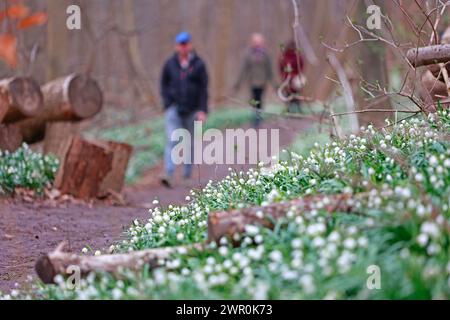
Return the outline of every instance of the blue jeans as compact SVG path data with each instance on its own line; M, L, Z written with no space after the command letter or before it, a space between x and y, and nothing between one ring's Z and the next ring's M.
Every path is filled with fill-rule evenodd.
M191 177L193 159L192 159L194 144L194 122L197 114L193 113L186 116L180 116L177 110L177 106L171 106L166 110L165 115L166 142L165 153L165 165L166 173L168 177L172 177L175 171L176 167L172 159L171 155L173 148L177 145L179 141L171 141L172 134L175 130L183 128L189 131L191 139L191 148L189 157L190 161L184 164L184 177L187 178Z

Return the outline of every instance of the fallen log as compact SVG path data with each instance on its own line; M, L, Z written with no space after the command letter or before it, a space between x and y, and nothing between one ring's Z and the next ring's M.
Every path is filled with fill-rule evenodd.
M439 45L430 46L415 48L411 49L407 51L406 57L413 67L417 67L429 65L434 64L445 63L450 61L450 44L441 44Z
M41 88L44 98L44 107L40 116L24 120L17 123L27 143L33 143L44 139L46 126L46 122L67 121L79 121L93 117L100 112L103 104L103 94L97 82L93 79L87 76L78 74L72 74L72 75L54 80L46 84Z
M43 115L45 119L53 121L75 121L93 117L101 110L103 102L103 94L97 82L88 76L80 74L73 74L66 77L59 78L48 83L42 86L42 92L44 96L44 110Z
M79 136L74 136L69 139L63 148L67 151L60 163L60 167L56 176L54 186L64 194L69 194L80 199L88 199L97 197L100 190L100 186L103 180L112 168L113 153L102 145L95 142L85 140Z
M246 226L250 225L261 226L267 228L273 228L276 222L287 217L288 212L294 208L301 211L311 211L314 203L320 201L324 203L325 207L328 212L348 212L352 209L348 202L350 195L310 197L279 203L274 203L264 207L252 207L229 211L222 211L208 214L208 242L218 242L224 237L229 238L236 246L239 242L234 240L233 235L237 234L241 234L245 232Z
M81 256L76 254L64 252L66 244L64 241L52 252L42 257L36 262L35 267L36 272L41 280L47 284L54 283L54 280L57 275L68 276L72 275L75 270L79 271L79 276L84 277L92 272L109 272L117 275L120 271L125 269L132 270L141 270L144 265L148 265L152 268L160 267L163 261L181 250L203 250L205 245L197 244L181 247L170 247L151 249L121 254L115 254L95 256Z
M17 150L22 144L23 139L20 130L14 125L4 125L0 124L0 150L5 151L13 152Z
M0 80L0 123L11 123L25 118L38 116L43 110L43 95L39 86L36 81L28 77L14 77L11 78Z

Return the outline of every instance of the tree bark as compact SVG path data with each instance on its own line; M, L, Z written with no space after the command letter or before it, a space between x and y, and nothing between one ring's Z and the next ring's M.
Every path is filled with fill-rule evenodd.
M292 207L307 211L311 210L313 204L319 201L325 202L325 196L319 196L293 200L288 202L276 203L263 207L253 207L230 211L224 211L208 214L208 241L213 242L219 242L222 237L226 237L233 241L235 245L239 243L232 239L234 234L245 233L245 227L249 225L255 225L270 228L274 228L274 223L287 216L287 214ZM340 195L338 196L328 196L328 205L324 205L329 213L337 211L348 212L352 209L347 201L350 195Z
M100 144L92 141L85 140L78 136L74 136L65 146L67 150L66 154L62 156L63 158L55 180L55 187L60 190L62 194L70 194L77 198L83 199L96 198L99 192L101 184L103 180L112 168L113 153Z
M0 122L9 123L15 122L24 118L38 116L43 110L43 96L40 87L32 78L24 77L15 77L11 78L0 80Z
M111 150L113 154L112 163L112 168L102 181L98 195L98 197L102 198L107 196L112 193L121 193L124 183L126 172L128 165L129 160L131 156L133 149L131 145L109 141L105 143L105 148Z
M14 125L4 125L0 124L0 150L5 151L13 152L17 150L22 144L22 136L20 130Z
M17 123L22 133L25 142L30 143L34 143L44 139L45 133L46 123L54 121L78 121L92 117L102 110L103 98L103 94L97 82L91 78L84 75L74 74L69 76L60 78L50 82L42 87L42 92L44 96L44 108L42 112L39 116L32 118L23 120Z
M43 152L46 154L51 154L57 157L62 162L67 151L66 147L71 138L79 132L79 122L63 121L58 122L48 122L46 125L45 134L45 138L43 142Z
M190 246L178 247L171 247L151 249L123 254L118 254L95 256L82 256L75 254L63 252L66 243L62 243L52 252L42 257L36 262L35 267L36 272L41 280L47 284L53 283L56 275L68 276L73 273L74 267L78 267L82 278L92 272L108 272L116 274L122 269L139 270L145 265L149 265L152 269L160 266L160 262L168 258L182 248L189 250L203 250L204 246L200 244L195 244Z
M440 45L429 46L423 47L410 49L407 53L407 58L414 67L418 67L428 65L441 63L445 63L450 61L450 44L442 44Z

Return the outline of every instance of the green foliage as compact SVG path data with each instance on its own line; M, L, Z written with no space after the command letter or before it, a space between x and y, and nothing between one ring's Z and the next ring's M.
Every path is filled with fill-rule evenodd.
M0 193L12 193L16 187L22 187L42 192L44 188L51 185L53 181L59 165L58 160L51 156L44 156L29 149L28 145L25 144L14 153L4 152L0 151Z
M185 245L205 241L207 233L207 216L209 212L256 205L262 206L261 215L268 204L311 195L322 195L306 207L292 206L283 220L272 230L257 226L247 226L245 232L234 239L242 244L235 249L225 237L217 244L213 243L203 252L181 248L165 262L163 268L152 270L145 268L140 272L123 271L120 278L104 273L91 274L76 290L68 290L64 279L57 276L58 285L36 287L29 297L59 299L349 299L450 299L450 236L447 228L450 223L450 173L449 112L441 111L424 119L414 118L378 132L371 125L358 136L352 135L342 141L334 141L313 149L307 157L294 153L288 154L287 159L279 162L268 168L261 165L245 173L231 171L223 181L209 183L203 190L191 191L188 205L159 207L151 211L147 221L134 221L123 241L109 249L113 252L125 252L165 246ZM330 197L323 194L347 194L352 212L329 211ZM370 289L367 285L371 265L380 268L380 289ZM29 294L16 292L5 298L21 298Z

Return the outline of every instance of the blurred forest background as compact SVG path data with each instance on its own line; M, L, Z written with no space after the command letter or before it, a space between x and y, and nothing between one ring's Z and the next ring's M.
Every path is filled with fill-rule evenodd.
M254 32L260 32L266 36L269 50L275 66L280 45L293 38L292 24L294 19L293 7L290 0L108 0L35 0L23 2L34 10L48 12L49 19L46 25L28 30L21 35L19 44L20 62L16 71L0 63L0 77L22 74L30 74L41 83L72 72L80 72L90 69L104 91L106 104L105 109L125 109L136 117L142 112L161 112L158 83L162 64L173 49L173 37L181 30L188 30L193 33L196 50L206 60L211 77L211 106L226 103L224 96L228 95L236 78L250 35ZM316 65L307 64L308 85L304 94L324 101L335 88L335 84L324 77L336 78L326 59L326 49L321 42L338 46L355 40L356 34L351 28L345 26L347 14L353 20L363 24L368 16L366 9L373 1L355 0L299 0L301 23L319 60ZM391 79L387 71L394 72L402 66L396 55L381 42L367 42L351 48L338 56L357 86L359 76L369 81L378 80L382 85ZM410 19L415 20L419 26L425 18L420 12L415 1L374 1L395 25L394 32L399 41L415 41L410 25ZM82 15L82 30L68 30L66 26L66 8L72 4L80 5ZM27 57L34 47L39 49L35 61L30 67ZM425 10L436 1L419 0ZM447 14L440 25L448 23ZM412 13L410 18L402 10Z

